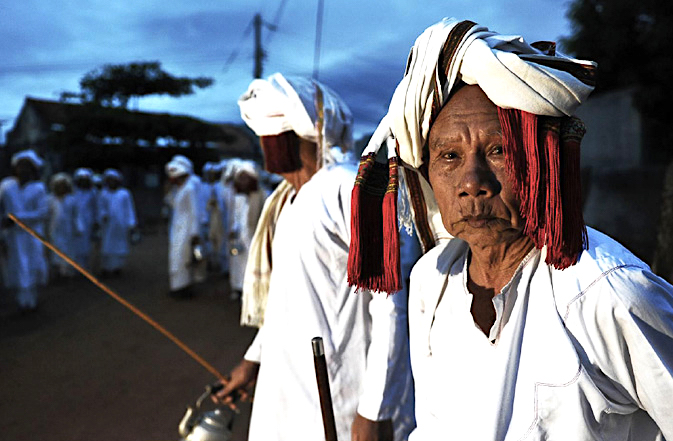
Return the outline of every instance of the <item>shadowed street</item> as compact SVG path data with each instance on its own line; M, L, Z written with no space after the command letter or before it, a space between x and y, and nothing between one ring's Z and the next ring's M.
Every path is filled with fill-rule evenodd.
M215 377L168 339L82 276L76 276L73 280L49 286L42 290L38 312L27 316L16 316L13 300L4 291L0 297L0 437L4 440L33 440L166 441L179 439L177 428L187 406L193 403ZM124 272L117 278L102 280L112 289L166 328L224 375L238 362L255 334L255 329L239 327L240 302L230 302L227 281L214 276L197 287L195 297L186 301L168 298L167 239L165 232L147 232L133 249ZM234 423L234 440L240 441L246 438L250 405L244 404Z

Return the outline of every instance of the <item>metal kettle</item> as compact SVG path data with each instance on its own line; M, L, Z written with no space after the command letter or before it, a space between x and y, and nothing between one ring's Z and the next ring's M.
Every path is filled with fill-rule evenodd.
M232 430L234 415L234 411L225 406L219 406L212 410L204 412L201 412L202 403L212 394L218 391L223 386L219 385L207 385L204 393L199 397L194 405L188 407L179 425L178 430L181 437L181 441L230 441L232 437Z

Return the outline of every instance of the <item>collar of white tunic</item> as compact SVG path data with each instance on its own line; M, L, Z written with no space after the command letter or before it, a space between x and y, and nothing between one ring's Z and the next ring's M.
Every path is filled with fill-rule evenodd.
M496 319L489 331L487 342L492 345L497 345L502 330L511 314L513 306L516 302L517 292L516 287L520 281L523 270L540 251L533 248L526 256L518 266L511 278L498 294L493 297L492 301L496 314ZM465 253L451 265L447 274L447 282L441 296L444 297L445 293L462 293L463 299L456 299L456 306L472 320L472 324L476 333L475 338L482 340L487 338L474 320L471 313L471 307L474 296L468 289L468 266L470 254L469 247ZM440 297L439 304L443 302ZM458 287L459 282L462 286ZM438 304L438 312L440 307Z

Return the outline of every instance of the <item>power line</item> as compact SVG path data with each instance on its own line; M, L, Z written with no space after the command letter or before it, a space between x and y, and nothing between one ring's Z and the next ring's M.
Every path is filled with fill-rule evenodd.
M318 5L316 23L316 36L314 54L313 79L318 80L320 56L321 37L322 31L323 5L323 0L318 0Z

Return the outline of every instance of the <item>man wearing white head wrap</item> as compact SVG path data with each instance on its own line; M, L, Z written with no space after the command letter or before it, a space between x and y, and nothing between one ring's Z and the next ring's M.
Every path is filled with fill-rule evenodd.
M399 153L411 199L414 221L427 254L413 267L409 305L411 359L415 382L417 427L409 440L464 439L487 440L599 439L622 440L648 440L673 439L670 397L673 393L673 287L652 273L648 266L610 238L584 226L579 195L579 145L585 129L571 115L591 91L595 64L555 55L551 43L529 45L520 37L504 37L468 21L445 20L425 30L412 49L404 78L397 87L388 112L365 153L357 183L363 191L374 166L372 156L383 144L391 150L389 186L394 187ZM395 278L376 278L376 265L366 261L367 237L351 242L351 281L361 285L393 283ZM362 210L353 227L367 231L367 217ZM354 191L354 203L367 201L364 195Z
M75 201L77 214L81 228L74 232L72 247L72 257L81 265L86 268L89 268L92 249L92 241L94 233L94 228L97 224L98 203L96 192L93 185L93 172L87 168L77 168L73 176L74 186L73 197Z
M165 168L171 186L165 198L165 202L171 209L169 236L169 254L168 258L170 294L176 297L188 297L192 295L190 287L193 283L203 280L204 276L203 266L206 262L197 262L194 257L193 248L201 243L200 235L201 220L199 202L200 185L198 181L192 178L192 163L182 155L175 155Z
M50 187L51 193L48 200L49 208L49 214L47 236L51 243L68 256L74 256L75 235L82 232L81 218L78 214L77 202L72 193L72 181L69 175L65 173L57 173L50 179ZM52 269L52 279L60 277L70 277L74 274L73 267L54 253L50 253L50 262Z
M130 251L130 237L132 230L137 227L137 223L133 198L129 190L121 186L122 182L122 175L117 169L106 169L104 175L107 189L101 196L100 204L101 234L101 267L104 276L111 275L119 275L125 264L126 259Z
M233 205L231 212L230 247L231 251L230 262L230 285L232 299L239 299L243 290L244 276L253 234L261 213L265 198L264 194L260 187L256 165L250 161L241 161L236 167L233 179L234 194Z
M44 234L48 213L47 191L45 186L39 179L39 171L43 163L42 159L32 149L16 153L11 160L13 175L0 181L0 218L3 222L0 226L5 245L3 280L6 288L14 292L19 307L22 312L34 311L37 307L39 286L46 284L48 276L48 270L43 247L40 242L14 224L6 215L12 214L20 219L39 234Z
M275 73L267 80L255 80L239 101L242 117L261 139L267 171L281 174L285 179L266 201L251 247L244 286L242 323L261 327L243 360L232 372L231 380L218 395L223 399L256 383L249 435L250 440L278 440L319 439L324 437L310 344L312 337L323 336L338 439L406 440L413 423L410 406L411 385L406 340L406 296L372 298L370 292L355 293L346 282L346 264L349 239L350 196L355 171L353 165L332 165L330 150L335 145L347 151L352 145L350 111L333 91L310 79L287 78Z

